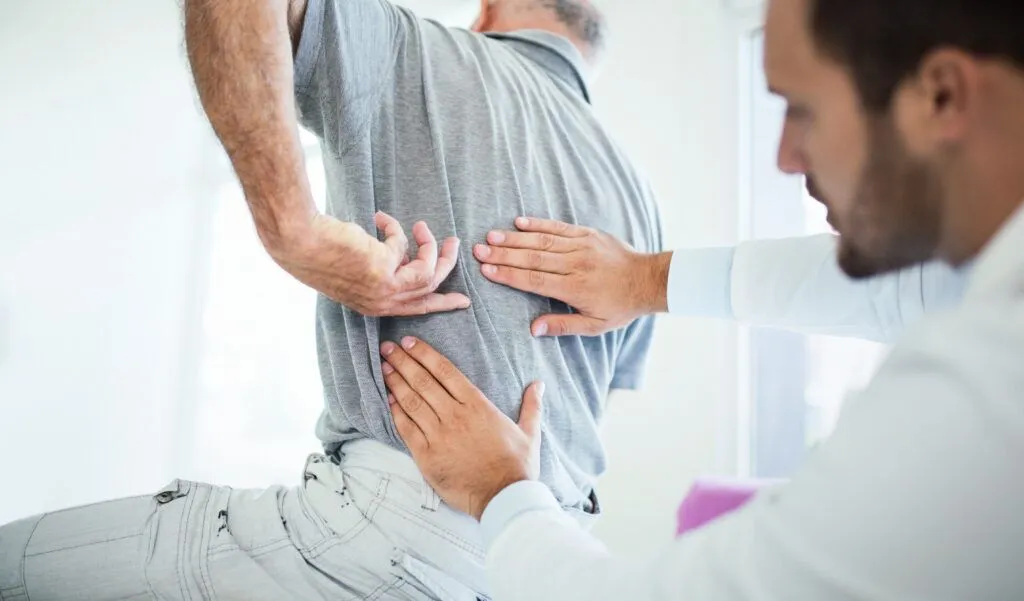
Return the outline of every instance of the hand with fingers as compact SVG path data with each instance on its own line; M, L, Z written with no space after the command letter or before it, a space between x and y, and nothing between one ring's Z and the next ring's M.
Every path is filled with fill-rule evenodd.
M446 238L439 252L437 242L426 224L420 221L413 226L413 237L419 248L414 259L408 258L408 240L398 220L380 211L375 217L376 227L386 235L383 243L356 225L318 214L289 243L268 247L272 257L291 275L337 302L367 316L393 316L426 314L467 308L471 302L464 294L440 294L435 291L454 269L458 256L459 239Z
M651 254L640 253L608 234L591 228L550 220L520 217L515 220L517 231L492 231L487 236L487 243L474 246L474 255L482 264L481 271L488 280L524 291L557 299L573 307L578 313L544 315L532 322L531 331L535 336L583 335L595 336L627 325L640 316L667 310L667 284L671 253Z
M535 382L525 391L518 424L509 419L488 400L448 359L420 340L408 337L399 345L386 341L381 348L386 385L389 391L389 403L399 433L426 479L445 502L479 520L490 501L507 486L523 480L536 479L539 475L542 383Z

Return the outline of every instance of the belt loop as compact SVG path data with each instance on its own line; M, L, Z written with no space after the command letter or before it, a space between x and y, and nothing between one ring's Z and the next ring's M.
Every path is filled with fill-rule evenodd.
M438 511L440 504L440 498L436 492L424 478L423 480L423 496L421 506L424 509L431 511Z

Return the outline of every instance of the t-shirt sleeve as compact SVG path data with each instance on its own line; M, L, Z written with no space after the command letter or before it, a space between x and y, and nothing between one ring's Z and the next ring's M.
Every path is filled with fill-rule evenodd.
M300 123L323 140L331 147L342 151L365 131L376 111L382 90L393 84L395 61L418 22L412 14L383 0L309 0L294 64L295 94Z
M616 362L615 370L610 389L615 390L638 390L642 388L645 380L647 360L651 346L656 318L653 315L637 319L625 329Z
M610 388L614 390L637 390L642 388L644 383L648 356L651 348L656 320L656 316L646 316L636 320L623 331L616 362L615 370ZM637 240L636 248L642 252L655 253L662 252L664 248L663 231L660 212L655 195L649 182L644 182L643 187L644 226L642 240Z

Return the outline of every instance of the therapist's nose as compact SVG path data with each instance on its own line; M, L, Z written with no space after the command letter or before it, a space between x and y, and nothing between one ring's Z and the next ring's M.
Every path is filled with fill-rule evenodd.
M798 127L786 119L784 123L782 133L780 138L777 159L777 167L784 173L792 175L797 174L805 174L808 168L802 145L802 134L798 131Z

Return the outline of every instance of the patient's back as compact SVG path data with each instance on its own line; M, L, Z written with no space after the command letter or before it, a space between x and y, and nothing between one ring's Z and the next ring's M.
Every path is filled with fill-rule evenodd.
M473 303L469 310L411 318L366 318L321 296L318 303L318 346L326 405L316 432L330 450L349 439L369 437L403 448L388 411L378 352L380 342L414 334L444 353L507 415L517 418L523 389L534 379L547 383L542 448L542 478L566 507L584 508L595 478L605 467L597 426L610 388L636 388L649 345L652 321L645 317L625 329L596 337L532 338L528 324L541 313L569 311L564 304L493 284L482 277L471 250L492 229L508 229L516 216L527 215L557 219L603 229L643 251L661 250L657 212L648 188L593 116L579 69L581 57L567 39L532 30L498 38L483 36L421 20L380 0L324 0L310 2L296 64L296 91L303 123L323 138L330 214L372 230L374 212L381 210L395 216L408 230L416 220L425 220L438 238L457 235L462 241L458 266L440 290L466 293Z

